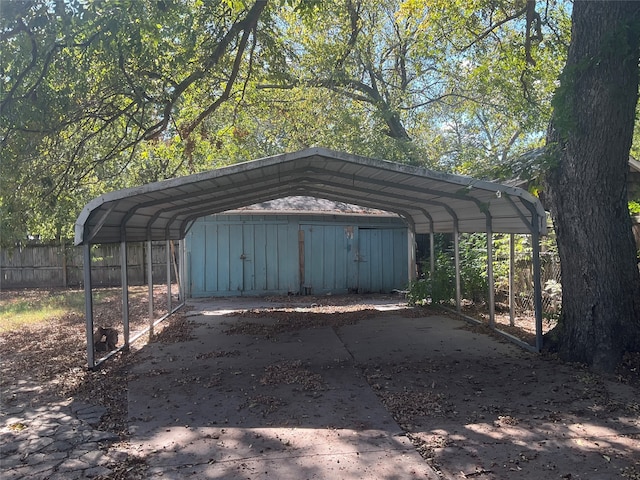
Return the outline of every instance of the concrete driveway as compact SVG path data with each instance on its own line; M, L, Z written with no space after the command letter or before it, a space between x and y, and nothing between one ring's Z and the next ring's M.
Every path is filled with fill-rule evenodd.
M134 369L129 388L130 444L148 463L152 477L212 479L442 479L420 455L378 397L363 373L377 364L415 360L451 349L465 350L471 356L508 356L517 351L515 347L462 328L463 322L442 316L412 318L400 309L404 305L390 298L377 301L375 308L385 312L351 325L316 327L282 332L272 336L257 335L250 332L225 333L248 320L233 313L266 305L263 300L238 298L191 301L188 307L190 319L195 323L192 340L176 343L151 343L141 353L142 360ZM261 317L250 320L268 325L276 320ZM267 303L268 308L278 307L273 303Z

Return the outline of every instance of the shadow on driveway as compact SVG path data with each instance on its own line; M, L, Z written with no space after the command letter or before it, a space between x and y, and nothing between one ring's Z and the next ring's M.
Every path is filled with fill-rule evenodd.
M570 432L551 432L555 421L550 417L525 427L524 416L542 412L539 399L566 393L568 401L576 396L576 388L548 393L535 372L552 366L533 355L467 327L464 322L443 315L419 316L386 299L371 303L367 310L349 312L348 317L285 304L286 312L275 312L277 305L269 302L264 311L257 311L265 300L241 298L193 301L189 305L193 339L178 343L152 343L145 347L129 386L130 444L149 464L149 475L170 478L224 479L428 479L462 477L481 479L520 478L562 478L614 478L601 470L599 476L582 476L576 469L584 459L563 464L561 459L576 455ZM559 466L546 472L533 454L552 453ZM638 440L631 441L621 446L637 453ZM632 422L625 425L638 434L638 424ZM574 438L587 438L573 429ZM554 435L566 437L555 444Z

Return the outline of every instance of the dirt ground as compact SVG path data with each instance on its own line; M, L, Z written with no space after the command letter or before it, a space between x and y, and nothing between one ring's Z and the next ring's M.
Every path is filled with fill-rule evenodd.
M393 323L415 329L404 341L408 345L422 334L419 326L435 317L449 317L438 309L406 308L391 312L376 311L371 305L380 297L303 298L304 310L295 303L302 299L265 298L266 308L254 308L227 318L224 333L229 339L242 338L276 343L302 335L331 334L338 338L350 355L328 368L313 364L296 354L261 365L254 377L247 378L254 389L252 395L227 389L246 388L225 380L242 376L211 374L198 380L208 382L208 388L238 399L237 412L248 412L281 425L309 414L290 409L297 403L283 396L285 391L312 401L326 395L332 372L349 367L363 382L363 388L372 393L427 464L442 478L509 479L640 479L640 402L637 358L629 359L617 375L599 377L579 365L563 364L553 357L534 355L506 343L483 327L456 320L464 335L493 342L496 350L471 355L453 342L423 352L415 344L413 354L398 347L376 356L365 354L362 331L379 332L368 347L382 353L394 334ZM199 322L181 313L160 324L149 348L142 339L129 353L117 355L98 372L86 371L84 320L78 316L56 319L20 332L0 334L3 402L9 401L20 381L40 384L31 401L35 406L71 396L106 406L109 413L103 417L101 428L121 434L121 445L127 445L133 435L127 395L131 384L141 373L135 368L149 357L150 347L164 349L192 342ZM147 478L150 466L139 449L131 448L130 457L111 478ZM120 312L118 291L95 307L102 325L118 326ZM143 289L131 296L132 332L146 324L146 295ZM238 349L212 349L198 360L211 360L230 366L240 355ZM532 333L526 321L519 321L509 332L525 338ZM156 293L157 315L162 313L164 291L160 288ZM291 306L274 309L268 304L291 302ZM367 425L353 424L353 431L367 430ZM39 295L47 292L23 292L19 294ZM160 364L156 373L163 376ZM355 326L361 327L357 337Z

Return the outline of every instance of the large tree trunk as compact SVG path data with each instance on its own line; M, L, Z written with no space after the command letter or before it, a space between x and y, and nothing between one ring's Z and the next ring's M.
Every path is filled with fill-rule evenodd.
M563 302L561 323L547 338L564 359L589 364L597 371L613 371L626 351L640 351L640 276L636 262L636 252L627 203L628 161L633 132L638 91L638 66L640 35L640 2L584 1L576 0L573 7L572 36L567 62L554 102L554 114L547 138L550 168L545 180L545 191L555 226L562 269Z

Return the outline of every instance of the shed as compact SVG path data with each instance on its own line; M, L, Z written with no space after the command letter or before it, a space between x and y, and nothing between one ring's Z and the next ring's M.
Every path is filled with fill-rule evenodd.
M377 209L365 208L351 204L303 196L294 196L253 205L229 212L202 217L195 222L186 237L186 258L187 266L186 295L195 297L243 295L303 294L388 293L392 291L405 289L410 280L410 258L414 258L414 244L408 241L409 236L406 222L397 215Z

